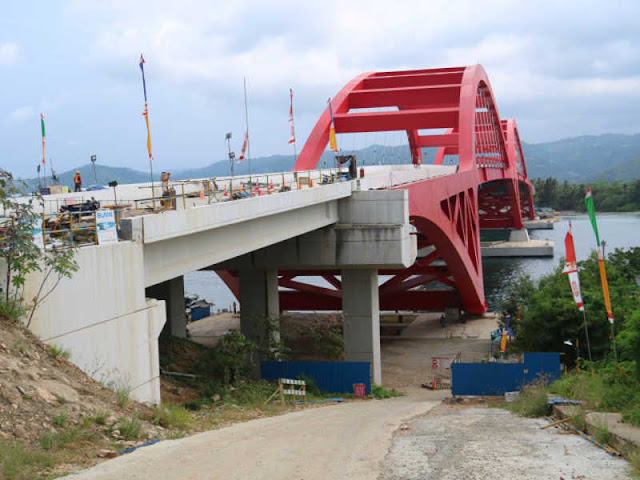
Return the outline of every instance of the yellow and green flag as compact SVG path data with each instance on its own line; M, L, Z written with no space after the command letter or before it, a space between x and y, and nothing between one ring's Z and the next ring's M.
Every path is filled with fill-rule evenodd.
M330 122L329 141L330 149L335 152L338 152L337 144L335 128L331 102L331 98L329 98L328 103L329 104Z
M41 123L42 143L42 164L45 164L45 144L46 136L45 127L44 116L41 112Z
M598 257L600 274L604 299L608 320L613 326L614 320L611 304L604 260L603 246L600 240L596 219L592 193L589 186L585 198L585 202L590 220L595 233L598 249Z

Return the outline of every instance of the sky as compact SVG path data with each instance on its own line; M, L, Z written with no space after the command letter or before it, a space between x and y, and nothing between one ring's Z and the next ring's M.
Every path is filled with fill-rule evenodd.
M486 1L432 0L427 1L331 0L302 2L286 0L201 0L49 0L17 2L6 0L0 6L0 166L20 177L34 177L41 154L40 113L44 113L47 131L47 159L59 173L87 163L95 153L100 164L148 170L139 56L144 53L155 170L203 167L226 158L225 132L233 132L231 148L239 152L245 128L243 78L247 78L252 157L294 153L288 142L289 88L293 88L298 152L327 103L351 78L363 72L482 64L488 73L502 118L516 117L523 142L538 143L579 135L640 132L640 3L636 1ZM357 149L372 143L407 143L402 137L372 135L358 139Z

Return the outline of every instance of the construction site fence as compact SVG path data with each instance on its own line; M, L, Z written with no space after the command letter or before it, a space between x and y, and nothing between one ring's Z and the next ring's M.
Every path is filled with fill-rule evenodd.
M45 249L56 247L61 248L73 246L88 245L98 244L97 211L90 212L73 212L55 213L42 216L42 233L43 245ZM11 233L15 221L14 219L5 217L0 223L0 244L4 244L9 247L11 246ZM47 228L49 224L54 228Z
M132 196L131 192L120 196L118 187L95 191L95 196L102 206L114 208L133 208L141 210L160 211L168 209L183 209L215 203L272 194L287 191L318 187L349 180L346 167L329 169L237 176L220 178L216 177L194 180L171 181L166 184L159 182L152 184L137 186L139 193ZM61 207L81 203L87 200L88 191L81 195L65 194L64 197L44 199L44 212L59 212ZM104 199L106 190L111 198Z

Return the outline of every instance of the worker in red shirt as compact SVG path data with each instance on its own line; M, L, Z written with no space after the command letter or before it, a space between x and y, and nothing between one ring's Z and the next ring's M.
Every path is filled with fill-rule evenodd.
M82 179L78 170L77 169L73 178L75 187L75 192L81 192Z

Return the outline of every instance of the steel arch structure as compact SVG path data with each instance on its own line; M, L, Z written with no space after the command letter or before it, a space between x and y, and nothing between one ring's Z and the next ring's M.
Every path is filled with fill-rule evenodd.
M388 277L379 287L380 310L441 310L448 306L460 307L470 313L486 312L480 248L480 228L523 228L523 217L533 218L533 187L528 179L524 157L515 120L501 120L487 74L481 65L474 66L393 72L364 73L351 80L331 101L336 133L405 131L411 152L412 163L419 166L423 161L422 148L438 147L434 164L457 163L457 173L393 187L408 190L410 219L415 227L420 254L413 266L402 270L380 270L380 274ZM281 310L341 310L341 288L338 271L280 271L279 285L288 289L280 293ZM320 117L303 148L293 169L299 171L315 169L329 141L330 116L328 107ZM299 277L323 276L331 287L306 284Z

